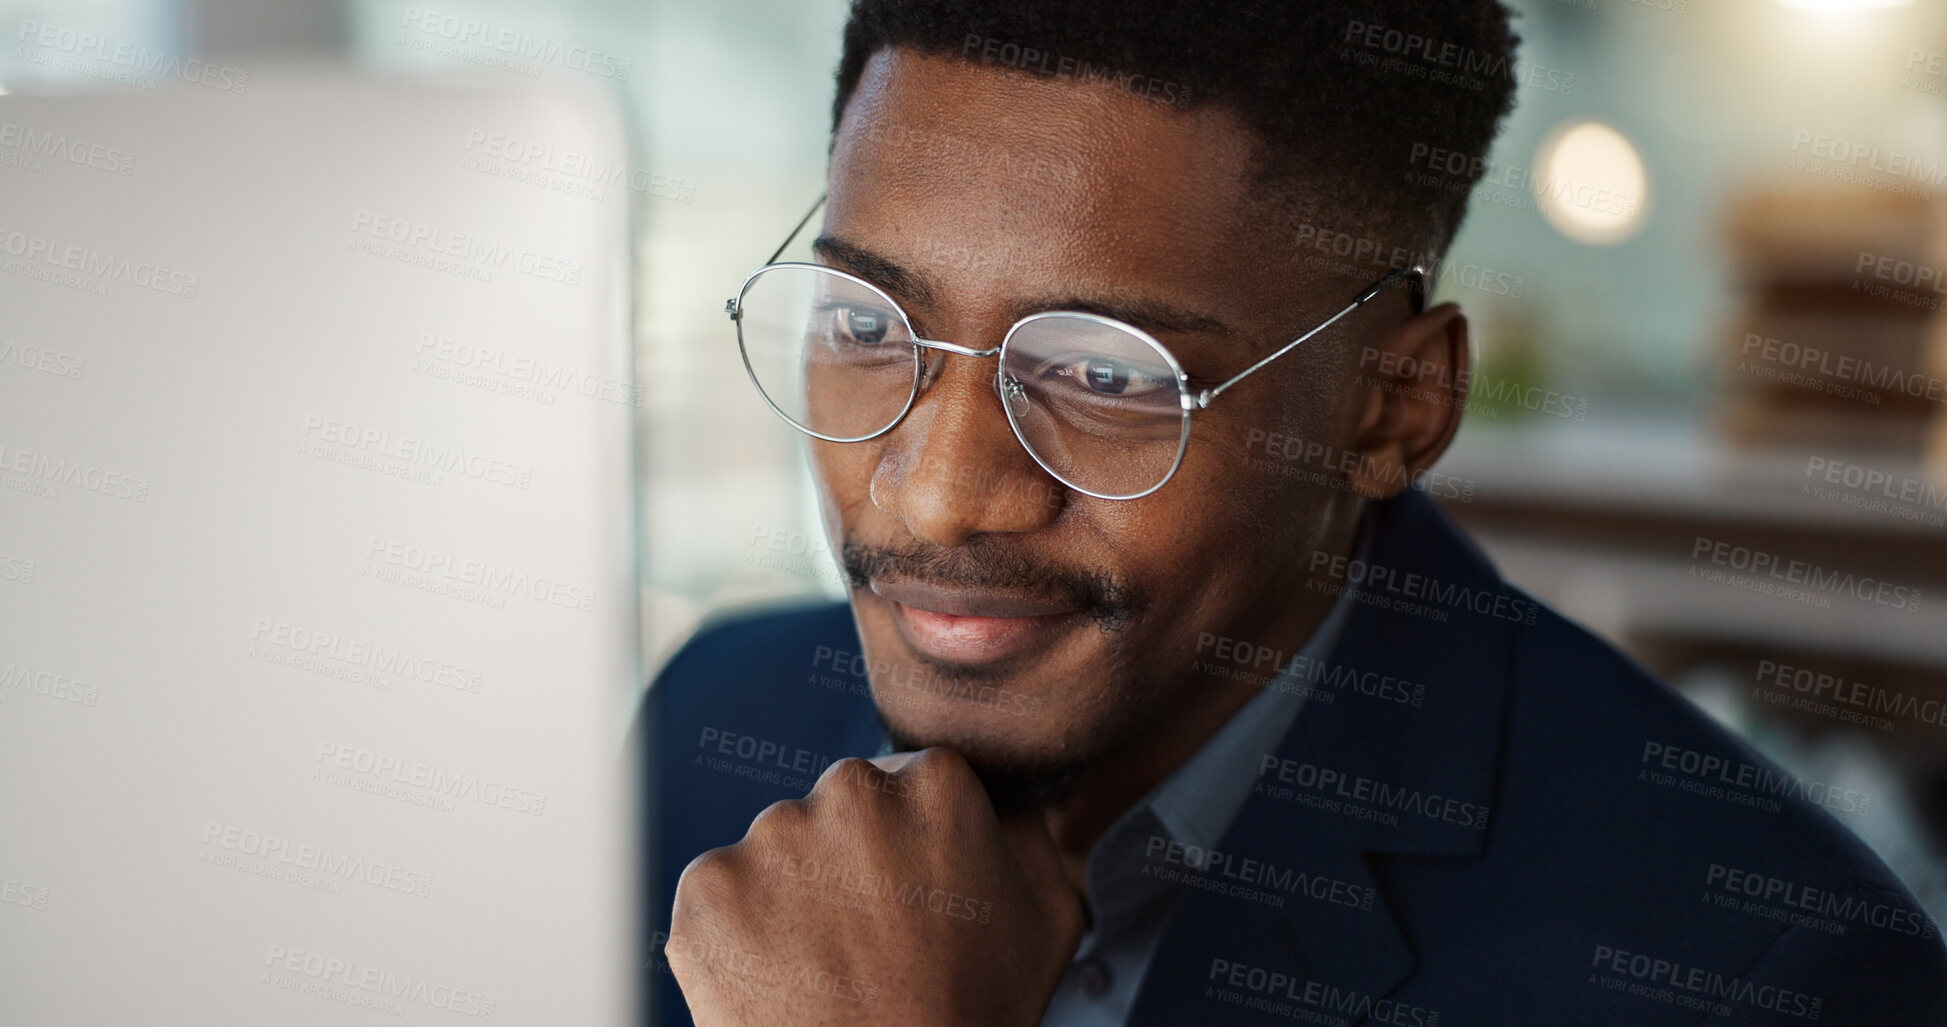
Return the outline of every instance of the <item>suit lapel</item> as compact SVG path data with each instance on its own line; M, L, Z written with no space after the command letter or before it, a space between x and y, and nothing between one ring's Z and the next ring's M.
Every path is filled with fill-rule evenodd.
M1369 511L1376 521L1369 561L1339 579L1363 583L1318 688L1335 692L1330 703L1311 698L1279 746L1261 759L1259 780L1221 845L1231 868L1256 860L1256 879L1283 887L1186 889L1146 974L1129 1023L1165 1025L1234 1019L1263 1003L1309 1009L1357 1023L1413 973L1415 960L1406 925L1385 892L1386 863L1394 855L1461 859L1480 853L1491 810L1511 649L1530 600L1506 589L1490 565L1421 494L1411 490ZM1420 696L1418 706L1361 690L1387 678Z

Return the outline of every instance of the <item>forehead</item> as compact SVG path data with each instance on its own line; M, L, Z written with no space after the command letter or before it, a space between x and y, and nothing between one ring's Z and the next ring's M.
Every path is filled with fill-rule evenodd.
M1228 110L1168 106L1107 83L1048 78L895 48L881 51L868 62L833 144L828 231L905 263L944 274L980 269L982 282L999 288L1043 286L1050 277L1076 288L1111 289L1137 284L1160 298L1204 297L1238 291L1240 270L1265 267L1265 233L1251 231L1253 135Z

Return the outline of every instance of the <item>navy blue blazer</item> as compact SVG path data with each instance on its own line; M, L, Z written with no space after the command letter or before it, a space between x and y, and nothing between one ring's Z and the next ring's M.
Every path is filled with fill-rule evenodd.
M1411 490L1368 511L1376 521L1368 567L1346 567L1339 578L1362 588L1328 665L1277 752L1265 754L1255 787L1216 855L1168 854L1168 872L1190 881L1141 984L1129 1022L1138 1025L1325 1023L1457 1027L1464 1024L1742 1024L1947 1025L1947 954L1935 926L1900 882L1838 819L1870 814L1870 797L1787 775L1607 645L1510 586L1423 494ZM661 673L639 713L645 809L645 989L652 1023L691 1023L662 953L677 876L697 853L737 841L765 805L802 794L834 758L876 754L882 743L848 605L834 604L731 619L700 632Z

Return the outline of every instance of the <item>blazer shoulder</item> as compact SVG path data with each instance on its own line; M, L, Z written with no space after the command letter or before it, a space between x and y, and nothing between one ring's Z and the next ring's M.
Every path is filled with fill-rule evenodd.
M834 693L869 697L859 643L848 603L819 603L731 611L709 618L658 671L637 708L631 737L644 740L694 722L716 723L727 717L737 722L788 723L792 716L808 716L817 721L829 720L833 711L825 709ZM854 703L836 704L848 713Z
M660 670L649 691L679 701L705 686L714 694L754 687L783 673L802 673L814 669L814 661L827 661L857 652L858 642L848 603L818 603L733 611L710 617Z
M1899 889L1863 887L1829 895L1821 904L1849 920L1837 928L1846 934L1835 937L1831 919L1806 917L1779 936L1745 978L1778 983L1770 1008L1832 1023L1947 1024L1947 952L1934 921L1919 909L1910 895ZM1846 914L1853 909L1866 911L1856 919Z
M1520 773L1505 779L1558 790L1572 780L1586 801L1579 807L1588 818L1628 821L1637 853L1711 850L1723 856L1753 852L1753 842L1768 846L1775 871L1810 875L1834 890L1853 888L1905 891L1895 876L1842 819L1869 815L1873 796L1844 782L1815 780L1786 771L1724 724L1605 641L1543 605L1535 626L1517 641L1511 663L1507 763Z
M778 662L780 656L790 657L782 651L800 645L830 644L835 640L856 645L856 633L847 602L819 602L726 611L709 617L668 662L658 676L658 683L703 672L714 672L741 664Z

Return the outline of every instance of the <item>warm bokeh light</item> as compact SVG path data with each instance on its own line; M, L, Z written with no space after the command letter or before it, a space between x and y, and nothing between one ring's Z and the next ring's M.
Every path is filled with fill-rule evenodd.
M1613 245L1636 235L1644 220L1647 195L1647 174L1635 147L1620 132L1600 122L1585 121L1564 125L1549 133L1538 149L1535 165L1539 170L1532 183L1538 205L1549 223L1568 238L1590 245Z

